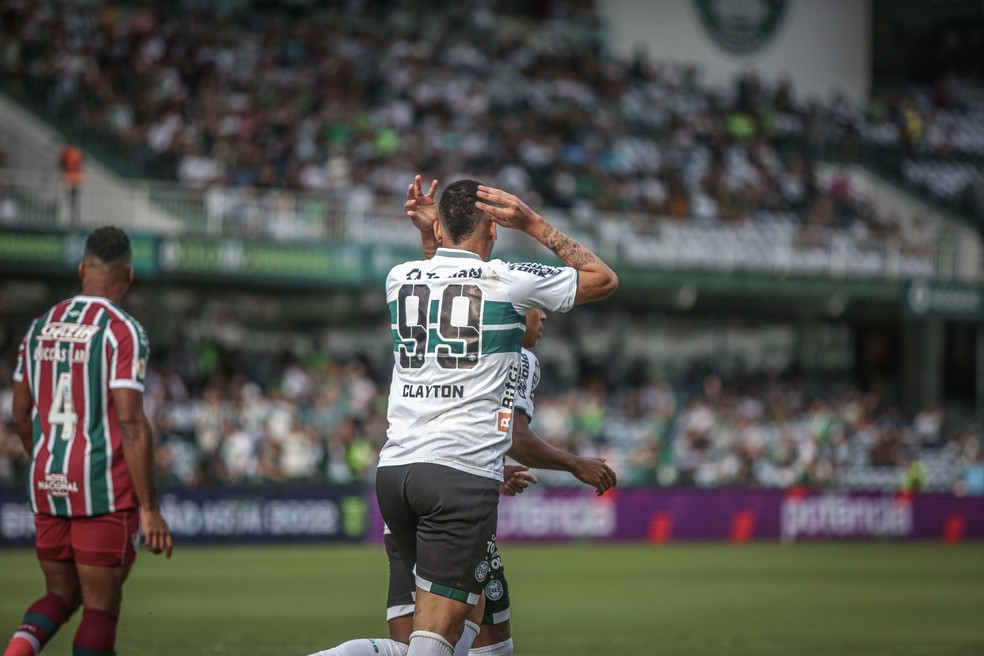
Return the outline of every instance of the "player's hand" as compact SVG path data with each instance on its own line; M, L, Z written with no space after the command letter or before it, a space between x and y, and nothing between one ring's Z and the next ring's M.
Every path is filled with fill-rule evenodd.
M504 465L504 480L500 485L500 493L507 496L512 496L523 493L530 484L537 484L538 480L535 475L529 472L529 467L521 465Z
M417 175L413 184L408 186L407 199L404 204L404 211L409 216L416 227L423 232L432 232L434 223L438 221L439 215L435 197L438 184L438 180L433 180L427 193L423 192L421 176Z
M486 212L498 224L504 227L528 232L530 228L539 222L543 221L542 217L535 212L525 203L517 197L502 190L480 184L477 194L481 200L475 206Z
M165 553L166 558L170 559L173 547L172 537L166 521L158 510L145 509L141 508L140 513L140 519L141 527L144 533L144 546L150 551L155 554Z
M617 484L617 477L613 469L607 465L604 458L586 457L578 457L572 474L580 481L595 488L596 492L599 496L609 489Z

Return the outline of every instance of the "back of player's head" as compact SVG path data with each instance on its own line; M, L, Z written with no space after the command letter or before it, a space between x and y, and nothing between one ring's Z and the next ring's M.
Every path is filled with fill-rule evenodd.
M129 267L131 260L131 250L130 241L126 233L121 229L115 227L107 226L93 231L86 240L85 251L85 257L87 261L94 259L111 266L124 268Z
M469 179L461 179L452 183L445 188L441 195L439 203L439 212L442 231L445 237L452 244L459 244L471 237L483 222L489 220L487 214L476 207L475 203L481 201L477 194L478 186L482 183Z

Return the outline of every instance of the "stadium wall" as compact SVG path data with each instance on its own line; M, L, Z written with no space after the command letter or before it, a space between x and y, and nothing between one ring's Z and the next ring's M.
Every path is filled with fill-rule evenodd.
M644 541L656 544L677 541L715 541L722 542L824 540L924 540L954 543L966 540L984 541L984 498L961 498L946 494L900 495L876 493L816 493L799 490L759 490L631 489L595 496L590 490L545 488L501 500L498 535L504 541ZM267 487L200 491L174 491L161 494L161 508L178 543L303 542L377 542L382 540L383 525L372 488L353 487L311 488ZM31 546L34 530L33 517L20 491L0 490L0 547Z
M871 81L871 41L872 9L870 0L612 0L598 3L607 26L613 54L629 57L640 48L648 51L655 60L684 63L697 62L705 80L715 87L729 84L738 73L754 68L767 81L790 75L797 93L827 98L833 91L841 91L854 103L862 102L868 97Z

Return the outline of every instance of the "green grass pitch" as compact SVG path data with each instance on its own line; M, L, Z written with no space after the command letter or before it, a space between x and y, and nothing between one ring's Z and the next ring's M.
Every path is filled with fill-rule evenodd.
M622 654L685 656L880 656L979 656L984 653L984 546L947 547L927 544L813 544L786 546L772 544L728 545L503 545L513 599L513 630L517 656L602 656ZM385 555L379 546L279 546L251 547L178 547L171 562L142 553L127 584L117 647L120 656L258 655L304 655L350 638L385 636ZM31 550L0 551L0 631L7 640L27 604L41 594L41 577ZM44 651L48 654L68 654L78 614Z

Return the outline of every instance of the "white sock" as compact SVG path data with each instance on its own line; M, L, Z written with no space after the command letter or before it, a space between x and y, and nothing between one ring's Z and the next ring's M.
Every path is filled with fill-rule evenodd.
M463 632L454 649L454 656L467 656L472 645L480 630L480 626L475 622L466 619Z
M406 656L453 656L454 649L450 642L440 635L436 633L425 631L414 631L411 636L409 649Z
M386 638L376 638L374 639L358 639L349 641L327 650L317 652L309 656L406 656L409 645Z
M505 641L484 647L474 648L469 651L469 656L512 656L513 652L513 640L510 638Z

